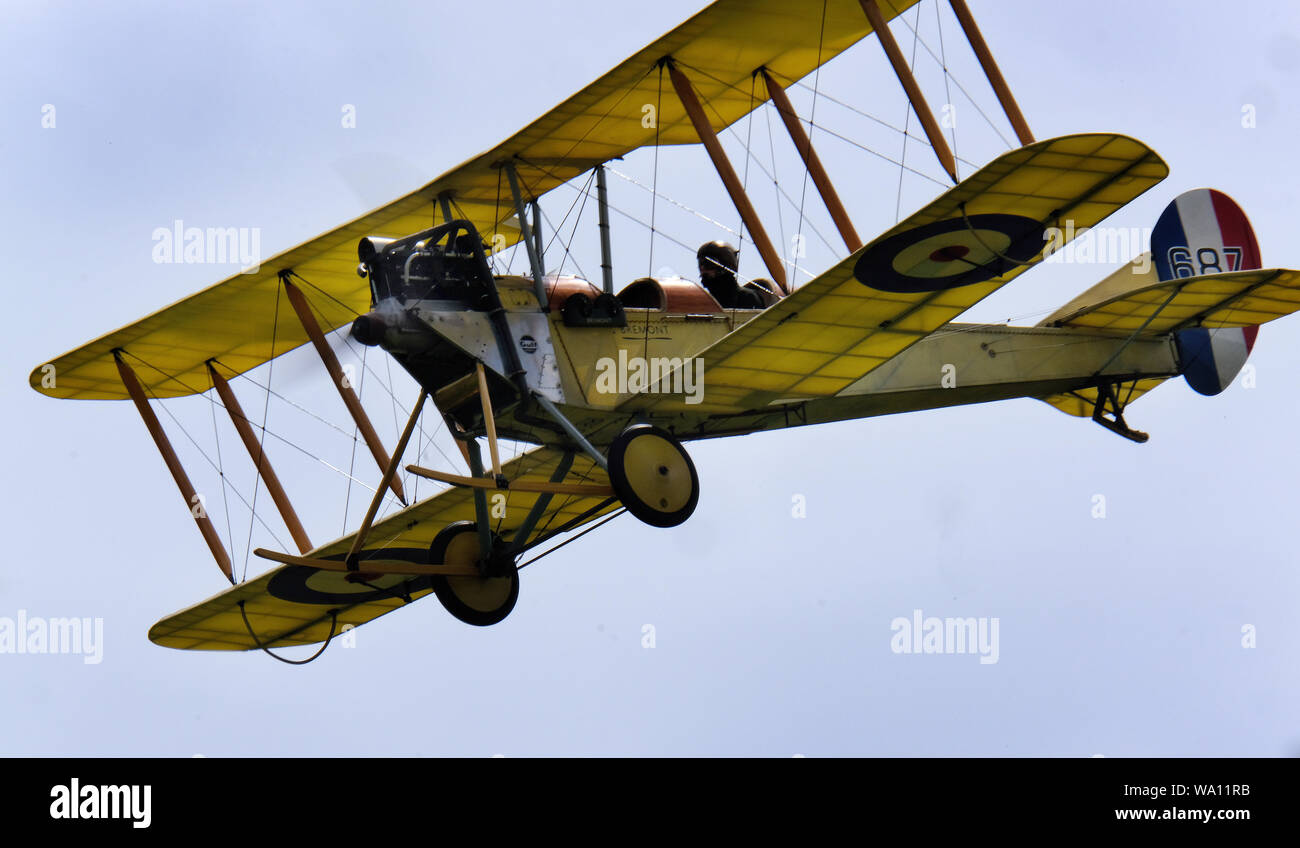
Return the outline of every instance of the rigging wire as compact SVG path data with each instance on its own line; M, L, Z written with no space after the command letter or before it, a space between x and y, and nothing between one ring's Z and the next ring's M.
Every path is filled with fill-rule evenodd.
M216 449L219 475L221 479L223 504L227 527L227 543L234 551L234 543L227 489L227 481L221 451L219 432L217 424L216 404L210 405L212 419L214 439ZM211 388L215 389L215 382Z
M156 403L155 405L163 410L209 465L220 473L218 465L202 447L194 437L175 415L146 385L145 390ZM255 511L250 503L233 483L230 483L230 489L250 511L251 515L270 533L277 543L284 547L284 543L278 536ZM139 359L133 354L123 351L134 358Z
M954 110L949 82L950 73L946 62L946 52L943 35L943 26L939 2L935 0L934 6L936 14L936 19L940 48L941 65L943 72L947 109ZM955 111L948 116L951 124L950 131L954 160L959 160L956 154L957 148L956 129L957 121ZM958 172L958 180L960 183L960 174L955 163L954 167Z
M585 202L590 190L590 185L595 177L595 171L591 170L588 174L588 178L582 189L577 189L572 184L572 179L566 180L563 184L575 189L578 193L557 227L539 202L536 207L541 213L542 218L552 230L552 236L543 249L548 250L560 236L563 228L576 207L582 202L582 206L574 223L573 232L569 240L565 245L565 254L559 269L555 273L555 277L559 277L565 263L570 257L570 247L577 231L577 227L581 217L581 209L585 209ZM582 278L586 278L585 272L575 258L573 262L575 267ZM521 183L524 190L531 192L531 188L521 179ZM553 173L543 169L544 173L549 174ZM558 278L552 286L558 285ZM521 162L529 162L521 157Z
M250 419L244 418L250 425L260 427L263 437L269 436L374 494L375 488L366 482L355 477L291 440ZM229 412L224 405L209 395L206 389L199 389L169 374L136 354L124 349L123 354L130 357L144 367L186 388L192 395L206 400L214 410L219 407ZM218 466L206 453L191 434L160 398L151 392L149 393L210 465L220 473ZM270 391L273 396L294 406L347 436L345 431L319 417L276 392ZM230 489L243 504L251 510L252 505L235 484L226 479ZM256 519L284 549L289 550L259 515ZM256 386L265 390L270 389L246 374L235 374ZM211 362L217 365L223 364L215 358ZM395 501L395 496L385 495ZM234 369L226 369L234 373Z
M829 0L823 0L823 5L820 28L816 70L814 75L813 100L808 121L809 127L809 143L811 151L811 137L818 99L825 37L825 29L828 4ZM802 230L804 222L807 186L811 170L804 166L799 209L799 219L795 235L795 239L802 239ZM837 255L833 250L831 255Z
M816 129L829 134L889 163L896 165L901 165L898 161L889 156L860 143L841 134L833 132L823 125L817 124ZM678 61L679 66L688 68L727 88L743 94L745 90L733 84L719 78L702 69ZM950 184L927 174L909 167L909 169L918 175L945 188L951 188ZM863 112L858 112L864 116L897 130L898 129ZM811 91L809 87L796 81L790 81L791 86L797 84L802 88ZM835 101L848 108L853 109L851 106ZM789 79L773 72L773 76L780 76L784 79ZM825 98L829 96L822 93L819 96ZM728 129L734 134L734 130L729 127ZM710 104L704 104L712 108Z
M255 467L257 472L255 476L247 545L245 553L241 583L246 580L248 564L252 549L252 537L257 500L260 489L261 471L264 460L263 438L258 444L258 452L255 462ZM283 286L277 285L270 350L270 357L268 361L268 386L272 384L276 354L276 344L278 337L278 319ZM268 422L270 396L269 392L265 395L262 428L264 433Z
M617 510L602 520L563 542L518 566L516 570L520 570L554 553L565 546L579 539L625 513L626 508Z
M752 160L754 165L766 176L772 179L777 188L779 195L785 199L793 209L799 208L792 197L780 187L779 183L773 174L768 172L766 168L751 151L747 151L747 161ZM810 219L807 223L808 227L827 248L834 255L838 255L831 243L816 225ZM704 106L712 112L719 122L725 124L725 120L710 101L703 101ZM725 131L739 143L740 137L733 127L728 126ZM791 266L810 277L817 276L804 269L796 267L792 257L790 261Z
M757 74L751 74L751 82L745 144L746 155L742 180L742 191L748 193L748 178L752 156L750 152L753 126L755 93ZM739 217L737 255L743 253L743 249L745 225L744 216L737 211Z
M887 128L906 136L912 142L918 143L926 147L932 147L928 139L898 127L848 103L837 99L822 91L821 98L850 111L861 117L871 120ZM868 153L895 165L902 164L897 161L844 135L833 131L823 124L818 124L817 129ZM921 171L909 168L915 174L937 184L947 186L947 184ZM957 160L973 169L978 169L980 164L953 154ZM801 82L791 81L790 86L811 90Z
M908 135L906 131L910 128L910 121L914 108L909 96L906 110L902 151L898 181L896 204L896 225L901 219L901 203L905 172L908 141ZM919 33L917 29L913 29L914 39L909 67L914 69ZM919 22L920 8L919 3L916 10L916 15Z
M360 354L357 350L357 346L347 333L337 336L353 357L360 361L362 368L362 385L366 373L370 373L378 381L381 388L389 397L393 407L395 427L399 433L401 428L397 411L399 407L405 409L404 405L397 397L392 385L391 359L385 356L385 361L388 377L387 384L375 370L368 365L368 357L365 355L369 348L363 346ZM335 426L334 428L344 435L350 437L352 441L352 458L350 462L350 472L355 472L355 460L356 444L358 432L355 428L351 436L345 431ZM309 298L305 298L310 308L323 320L329 323L325 313ZM451 464L452 462L446 453L441 447L435 445L442 456ZM390 509L394 506L394 502L386 499L384 505L386 509ZM411 481L408 473L403 478L404 483ZM346 475L350 481L357 479L350 473ZM345 531L346 529L346 504L345 506ZM314 415L323 423L329 423ZM313 284L312 288L320 289ZM304 412L308 411L299 406ZM305 283L307 281L299 276ZM349 497L350 495L350 484L349 486Z
M647 277L654 277L654 247L656 231L655 227L656 218L658 190L657 191L658 178L660 138L661 114L664 62L659 63L657 100L654 114L655 132L653 175L652 182L653 186L649 240L649 255Z
M690 252L693 260L697 248L688 245L664 231L660 230L656 234L661 238L666 239L671 242ZM616 212L625 218L648 229L650 225L633 215L610 203L607 207L612 211ZM809 227L820 240L829 247L830 243L817 227L816 227L809 221ZM757 168L771 179L772 176L766 169L761 161L754 157L754 163ZM792 207L796 206L793 199L781 189L781 194ZM564 181L555 187L567 187L573 190L577 191L570 181ZM716 224L725 231L732 232L728 227L710 219L705 216L699 216ZM797 270L810 277L817 276L810 271L796 265ZM674 202L668 197L659 191L658 196L668 201ZM538 165L535 165L551 176L557 176Z
M1015 147L969 93L958 79L952 76L952 82L984 119L1009 149L1015 149ZM936 63L943 67L945 62L933 51L925 40L920 38L916 30L906 18L900 14L899 18L915 33L920 44Z
M352 436L351 458L349 468L349 482L345 498L345 503L343 512L342 535L346 535L347 531L350 504L351 484L355 470L355 460L359 431L359 423L354 422L354 430ZM358 400L360 403L366 372L363 367L361 379L358 389ZM365 355L363 352L363 365Z
M689 206L666 195L659 193L660 198L704 221L723 230L728 233L743 240L743 232L733 229L719 221L708 216ZM612 167L607 167L607 171L647 192L654 193L654 189L644 184L632 177Z
M783 247L789 244L786 237L781 202L782 190L777 177L777 161L775 152L774 135L772 128L772 109L765 109L765 113L769 142L769 149L772 166L771 178L776 196L775 205L778 221L779 233ZM793 260L798 257L790 257L792 269L796 267Z

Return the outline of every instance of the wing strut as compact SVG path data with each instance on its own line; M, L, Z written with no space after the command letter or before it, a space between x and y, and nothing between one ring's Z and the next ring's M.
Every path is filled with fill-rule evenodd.
M289 281L287 271L280 274L288 297L304 329L311 340L342 399L352 416L381 470L386 470L391 462L361 403L345 377L336 356L326 341L318 323L301 291ZM407 503L400 481L394 476L389 482L392 490L403 504Z
M816 186L850 253L855 252L862 246L862 242L853 225L836 191L796 113L785 91L764 67L761 72L770 96L780 115Z
M257 438L248 419L227 381L216 370L213 359L206 363L213 384L268 490L300 552L305 554L313 547L269 460L264 451L264 445Z
M704 111L697 95L686 76L669 60L667 66L671 80L680 100L747 228L772 277L785 295L789 293L784 266L745 192L743 187Z
M605 168L603 164L596 167L596 173L598 196L598 215L601 249L601 255L602 283L604 292L613 295L614 289L610 232L608 194Z
M959 182L954 157L902 52L878 7L875 0L859 0L862 7L873 29L879 37L882 45L925 131L931 145L944 168L955 182Z
M181 492L194 518L218 565L231 584L235 584L231 562L222 542L203 506L200 496L196 493L173 448L149 403L146 395L133 370L123 359L121 350L114 350L113 355L124 386L133 401Z
M548 311L548 299L545 287L545 276L543 258L538 248L540 241L533 238L533 228L529 225L528 212L520 188L519 181L513 161L507 160L503 165L508 181L520 226L521 235L524 242L534 280L534 286L540 307L544 311Z
M359 555L365 542L384 496L384 491L396 477L396 471L428 397L428 391L422 388L407 424L399 439L393 457L384 470L382 481L377 487L361 526L358 531L345 561L350 569L356 570Z
M965 0L950 0L950 4L999 101L1021 144L1026 146L1033 143L1035 139L969 9Z

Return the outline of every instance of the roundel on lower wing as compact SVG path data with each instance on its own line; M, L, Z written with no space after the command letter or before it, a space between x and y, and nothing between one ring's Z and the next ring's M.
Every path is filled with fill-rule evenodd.
M879 242L866 250L855 266L854 275L859 282L878 291L907 293L939 291L987 281L1031 260L1043 249L1045 226L1038 221L1027 217L1008 214L979 214L966 217L940 221L912 229Z
M428 577L411 578L399 575L377 576L362 583L349 581L346 573L320 570L310 566L287 566L273 576L267 586L268 593L279 599L296 603L332 606L346 606L394 597L394 590L406 582L410 592L432 588ZM376 554L385 558L409 561L419 564L427 564L428 552L422 549L390 549ZM363 559L361 563L361 574L365 568ZM343 557L327 557L341 560Z

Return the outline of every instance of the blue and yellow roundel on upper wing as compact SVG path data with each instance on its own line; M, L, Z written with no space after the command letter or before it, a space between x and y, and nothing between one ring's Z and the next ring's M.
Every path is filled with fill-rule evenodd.
M861 256L854 269L856 279L868 287L881 291L903 293L939 291L989 280L1031 260L1043 249L1045 227L1041 222L1024 216L1011 214L980 214L967 217L943 220L912 229L874 244Z

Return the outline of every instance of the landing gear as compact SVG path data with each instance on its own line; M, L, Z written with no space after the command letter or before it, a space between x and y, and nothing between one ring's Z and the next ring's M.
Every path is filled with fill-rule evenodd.
M489 626L502 621L514 608L519 592L519 579L513 556L490 552L486 576L450 576L436 575L431 578L434 591L445 609L462 622L477 626ZM480 541L474 522L460 521L449 525L439 532L430 546L430 563L478 566L482 558Z
M1093 414L1093 420L1103 427L1125 438L1140 444L1148 441L1149 435L1143 432L1134 430L1125 422L1123 415L1124 406L1119 399L1116 383L1104 383L1098 386L1098 394ZM1107 407L1109 403L1112 417L1106 418Z
M694 511L699 497L699 482L696 470L688 454L670 433L648 424L638 424L625 429L611 444L608 455L608 468L611 484L628 511L643 522L658 527L673 527L684 523Z

